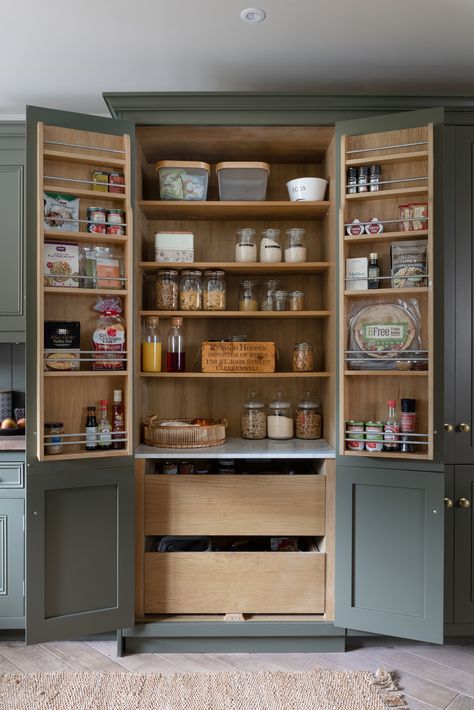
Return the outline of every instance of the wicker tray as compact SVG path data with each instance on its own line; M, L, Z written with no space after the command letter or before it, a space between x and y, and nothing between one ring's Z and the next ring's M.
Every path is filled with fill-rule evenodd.
M193 426L169 425L173 421L192 424L196 419L159 419L155 414L143 419L144 431L144 440L147 445L164 448L201 448L222 445L225 441L225 429L228 422L224 419L206 419L206 425Z

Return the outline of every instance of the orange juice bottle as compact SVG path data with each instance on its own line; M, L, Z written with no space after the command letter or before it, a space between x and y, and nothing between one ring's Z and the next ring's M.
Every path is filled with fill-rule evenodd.
M142 346L142 372L161 372L162 350L161 341L158 326L159 318L154 316L150 316L146 318L145 334Z

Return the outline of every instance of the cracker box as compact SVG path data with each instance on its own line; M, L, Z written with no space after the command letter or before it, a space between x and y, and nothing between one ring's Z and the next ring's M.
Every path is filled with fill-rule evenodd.
M44 287L79 288L79 283L79 248L77 244L59 243L44 243Z

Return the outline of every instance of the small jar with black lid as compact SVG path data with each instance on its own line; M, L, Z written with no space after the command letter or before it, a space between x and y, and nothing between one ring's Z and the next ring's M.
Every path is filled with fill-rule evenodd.
M358 192L360 193L368 191L369 175L369 166L361 166L358 170Z

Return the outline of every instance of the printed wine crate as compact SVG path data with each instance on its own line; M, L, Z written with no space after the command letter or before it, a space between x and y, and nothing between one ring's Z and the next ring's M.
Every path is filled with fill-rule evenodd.
M221 372L226 373L271 373L275 371L275 343L271 342L203 342L201 354L202 372L207 373Z

